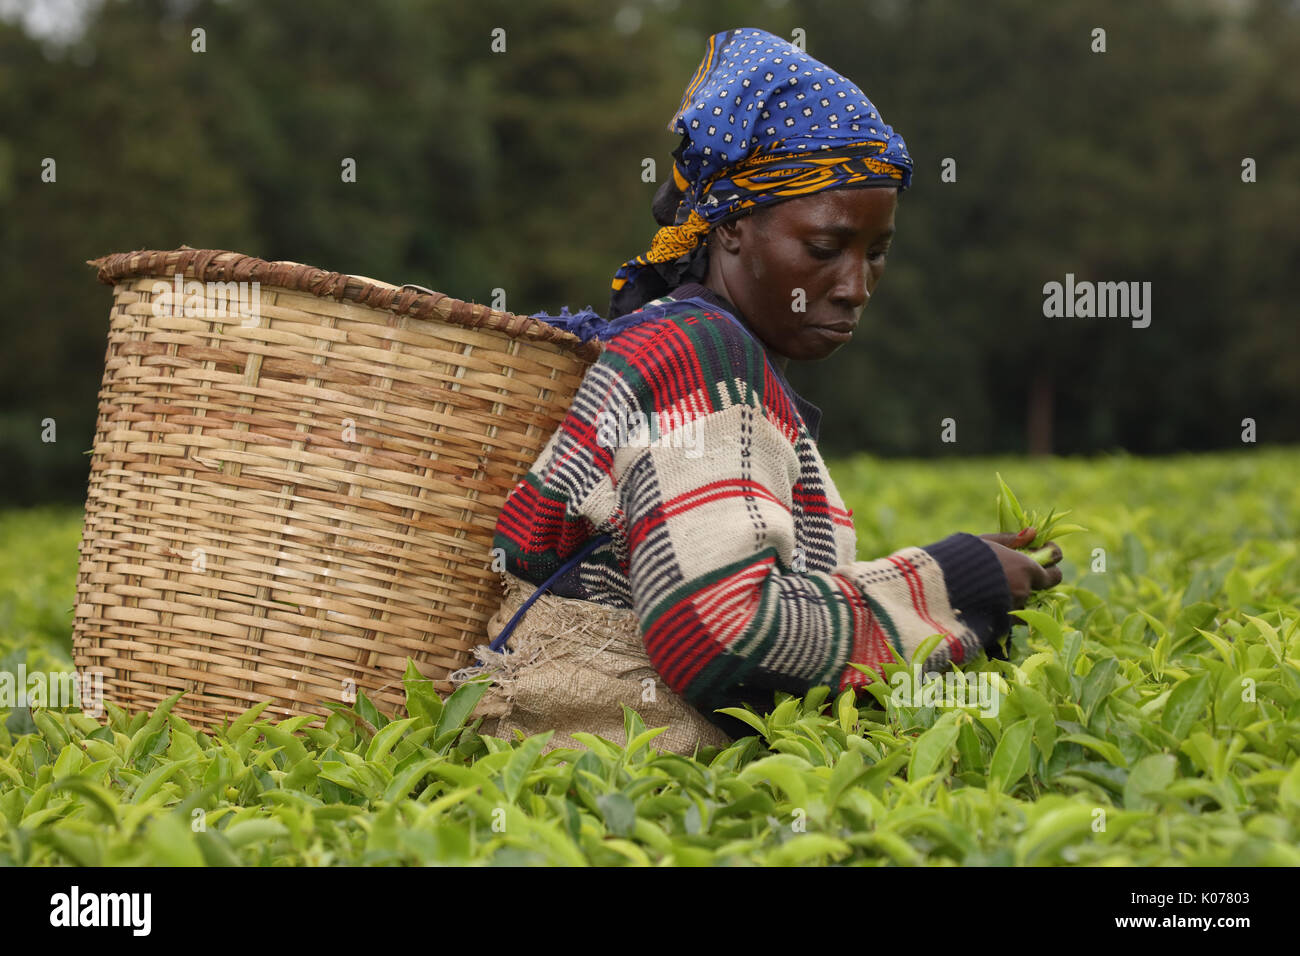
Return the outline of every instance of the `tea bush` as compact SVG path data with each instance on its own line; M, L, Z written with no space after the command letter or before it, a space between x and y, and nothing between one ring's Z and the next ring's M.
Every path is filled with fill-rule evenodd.
M479 688L466 686L444 701L409 667L405 715L381 715L363 695L313 729L305 717L270 724L256 706L220 733L201 732L168 711L176 699L133 717L110 705L102 722L75 712L8 710L0 734L0 863L108 865L551 864L951 864L1300 865L1300 484L1300 451L1271 449L1227 455L1140 459L883 462L865 456L831 467L857 522L861 558L939 539L954 530L997 531L994 472L1001 472L1026 506L1068 508L1086 528L1063 541L1065 582L1020 617L1008 661L979 661L960 678L995 690L996 708L946 706L926 693L899 701L907 669L893 664L860 700L821 687L800 699L778 694L769 714L738 712L755 734L689 758L655 750L655 732L625 709L626 746L581 734L586 749L540 753L550 734L508 744L465 725ZM43 510L0 515L0 671L68 669L80 512Z

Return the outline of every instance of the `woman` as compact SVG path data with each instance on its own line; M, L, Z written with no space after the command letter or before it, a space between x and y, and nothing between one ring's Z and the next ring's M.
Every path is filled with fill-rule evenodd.
M604 355L590 368L565 420L504 506L494 542L505 554L507 598L491 628L494 635L514 616L510 655L483 655L499 680L477 712L496 719L495 733L557 731L549 746L577 746L571 733L586 730L618 741L624 728L621 703L639 712L647 727L669 726L655 746L687 753L751 732L746 725L715 710L749 703L760 712L771 708L774 689L800 695L816 685L860 689L882 662L911 656L932 633L944 636L924 666L928 672L993 651L1032 589L1054 586L1062 573L1012 549L1033 536L957 534L872 561L857 561L854 526L816 447L821 411L795 393L783 376L788 361L823 359L848 342L885 269L899 195L909 184L913 165L904 143L852 82L770 33L746 28L715 34L670 126L683 136L670 182L654 200L661 227L647 253L624 264L615 275ZM549 580L549 592L520 616L523 599Z

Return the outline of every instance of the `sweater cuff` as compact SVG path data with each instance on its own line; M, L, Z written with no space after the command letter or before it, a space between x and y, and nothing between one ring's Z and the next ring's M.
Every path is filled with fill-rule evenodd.
M1000 639L1009 632L1013 622L1009 615L1012 599L1001 562L988 543L972 534L960 532L922 548L938 562L943 573L950 604L959 614L963 622L975 632L987 653L1001 657L997 652Z

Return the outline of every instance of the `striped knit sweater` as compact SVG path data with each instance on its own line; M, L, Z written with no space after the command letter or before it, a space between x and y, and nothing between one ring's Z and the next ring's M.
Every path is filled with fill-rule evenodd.
M961 532L924 547L909 547L877 560L857 561L855 527L815 445L820 411L795 394L733 305L696 283L646 306L662 314L613 336L587 374L567 415L527 474L512 491L497 522L494 545L504 551L507 571L538 585L594 535L609 531L612 539L554 584L555 593L635 610L649 659L667 686L736 737L745 730L713 709L748 702L761 712L771 708L773 689L800 695L812 687L859 688L871 679L849 663L878 668L893 648L905 661L930 634L944 635L925 667L936 671L989 650L1009 628L1010 594L1000 562L985 541Z

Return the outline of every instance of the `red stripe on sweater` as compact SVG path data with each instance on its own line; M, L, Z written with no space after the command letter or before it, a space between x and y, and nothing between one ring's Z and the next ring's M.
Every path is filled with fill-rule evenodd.
M806 489L801 482L792 487L792 501L801 505L807 514L826 515L830 516L834 524L852 528L851 511L839 508L828 501L824 494L816 494Z
M711 639L728 650L756 615L759 607L759 593L773 563L772 559L766 559L753 566L699 592L695 600L696 608L701 620L709 628Z
M527 482L521 482L507 500L497 520L496 530L524 549L529 549L532 544L531 533L534 512L539 506L540 492Z
M754 497L773 502L788 511L784 503L773 494L766 486L747 479L725 479L707 483L666 501L663 506L664 513L671 518L713 501L742 497Z
M616 351L623 354L630 367L638 373L651 388L651 409L668 408L683 396L706 390L706 383L693 343L684 329L670 321L650 323L654 334L648 340L628 343L631 348L622 348L621 335L610 341Z
M658 673L675 693L684 694L690 683L701 670L723 653L723 649L712 642L704 634L689 597L670 607L646 628L644 638L647 654Z
M629 553L633 552L651 533L666 524L667 517L662 507L654 507L628 528L627 543Z
M572 437L573 441L569 445L568 449L553 459L545 471L548 478L563 467L570 459L590 456L593 464L603 473L608 475L612 471L613 463L613 448L602 446L598 439L598 429L596 423L588 421L571 412L565 418L561 424L566 437Z
M863 618L863 610L870 611L865 606L857 589L841 576L832 576L833 583L843 594L851 614L851 648L848 660L866 665L870 660L868 645L870 636ZM858 686L866 682L865 676L847 664L841 676L841 691L848 686Z
M698 673L738 638L758 607L757 591L775 561L769 557L695 594L689 594L676 602L648 626L645 637L647 652L656 668L674 690L690 683ZM743 623L736 625L736 614L728 612L730 597L743 601L748 597L752 601L749 613L742 618Z
M884 679L884 664L893 660L887 637L870 605L864 601L860 592L846 579L836 576L837 581L846 592L852 605L861 612L864 623L862 630L865 636L861 642L855 641L855 648L860 648L856 656L849 659L854 662L872 668ZM842 690L846 686L861 687L870 682L871 677L846 664L842 679Z
M950 648L951 659L957 663L961 663L964 657L964 649L961 644L953 635L930 616L924 586L918 571L909 559L890 555L890 561L903 572L904 579L908 584L912 599L913 606L920 618L932 626L936 631L944 636Z

